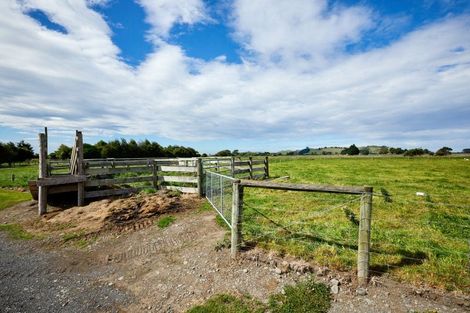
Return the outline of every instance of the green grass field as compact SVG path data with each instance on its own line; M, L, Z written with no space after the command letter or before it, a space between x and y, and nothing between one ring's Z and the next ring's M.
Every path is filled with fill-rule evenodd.
M0 188L5 187L28 187L28 180L35 179L37 175L37 165L20 165L10 168L0 167ZM21 202L26 201L31 199L31 196L29 192L22 192L11 190L0 189L0 210L14 205ZM12 180L12 173L14 176L14 180Z
M424 283L449 290L458 290L468 293L470 287L469 260L470 216L470 162L460 158L389 158L383 157L371 158L270 158L271 177L289 176L288 182L337 185L374 186L371 267L372 274L379 275L387 273L398 279L414 283ZM244 202L244 231L246 240L255 241L264 247L299 256L326 265L345 270L354 270L356 265L356 253L360 199L355 196L280 191L246 188ZM415 192L424 192L427 196L417 196ZM390 194L391 201L381 195Z
M38 164L34 165L17 165L14 167L9 168L7 167L0 167L0 187L28 187L28 180L36 180L38 173ZM12 175L14 175L14 180L12 180Z

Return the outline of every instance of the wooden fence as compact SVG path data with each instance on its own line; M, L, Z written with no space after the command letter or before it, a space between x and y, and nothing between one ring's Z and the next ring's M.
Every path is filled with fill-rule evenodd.
M85 198L91 198L134 193L146 188L161 189L178 190L185 193L199 193L198 163L200 163L199 159L99 159L95 160L84 160L83 162L87 179L85 183L87 190L85 193Z
M243 159L239 157L209 157L207 158L203 158L203 168L206 170L230 176L234 178L243 179L265 179L269 177L269 161L267 157L260 159L250 157Z

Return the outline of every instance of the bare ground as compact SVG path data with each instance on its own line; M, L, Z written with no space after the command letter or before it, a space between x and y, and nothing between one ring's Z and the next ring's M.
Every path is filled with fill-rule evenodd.
M223 240L226 231L216 224L214 212L198 210L200 200L188 196L176 197L166 194L150 196L141 196L113 201L105 200L93 203L86 207L53 212L40 219L36 217L36 202L25 203L0 212L0 223L18 223L43 239L28 241L13 241L0 233L0 311L11 312L140 312L144 310L154 312L182 312L217 293L249 294L265 302L270 294L280 292L285 285L304 279L312 272L318 279L328 284L335 278L340 282L339 293L335 294L331 312L405 312L433 310L440 312L468 312L470 305L469 298L427 289L418 289L403 285L383 277L373 279L365 296L356 295L353 275L349 273L339 273L316 267L288 257L283 258L255 249L245 253L236 261L231 261L228 248L216 249ZM176 218L175 223L164 229L154 226L155 219L162 214L170 213ZM88 245L85 249L74 248L74 243L85 238ZM71 233L80 234L65 245L63 237Z

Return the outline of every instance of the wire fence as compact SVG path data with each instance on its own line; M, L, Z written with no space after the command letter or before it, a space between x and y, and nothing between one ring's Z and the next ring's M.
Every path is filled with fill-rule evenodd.
M334 195L310 197L309 201L303 201L301 209L296 203L286 204L281 195L271 194L270 205L263 204L248 196L243 203L243 222L244 238L249 241L256 241L267 244L282 245L288 242L294 243L306 252L323 244L334 246L343 249L348 249L355 253L357 249L357 241L359 221L358 220L361 196L334 196Z
M465 200L455 202L444 194L436 195L431 194L419 195L404 193L393 194L383 190L373 193L373 212L370 249L368 253L370 262L369 272L373 275L383 275L390 272L399 277L414 277L453 289L464 289L470 280L470 207ZM243 243L250 246L254 244L303 257L310 260L342 269L353 269L356 265L359 242L358 237L361 216L360 211L363 195L353 195L325 194L271 190L256 191L251 188L246 188L242 200L242 227ZM232 223L231 216L234 178L216 173L206 172L206 196L213 207L230 227Z
M210 171L205 171L205 194L207 199L213 208L217 211L220 216L231 229L232 226L232 210L233 188L233 183L236 179L219 173L215 173Z

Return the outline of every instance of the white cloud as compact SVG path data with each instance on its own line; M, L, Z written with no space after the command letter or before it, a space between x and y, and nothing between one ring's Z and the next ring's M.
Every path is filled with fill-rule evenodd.
M360 38L361 32L373 26L372 13L369 9L361 6L347 7L334 7L330 8L327 0L279 0L274 3L269 0L252 1L248 0L236 0L234 4L234 23L236 30L235 36L249 49L266 61L287 62L291 63L294 59L297 63L300 58L306 58L309 64L323 62L346 43L357 42Z
M181 140L232 140L238 142L249 140L260 145L259 150L278 144L275 150L295 141L311 145L362 143L425 145L464 144L470 136L469 115L470 92L467 85L470 80L470 25L468 16L443 20L414 31L389 46L350 56L340 53L325 66L317 66L317 71L311 71L307 61L290 53L289 63L267 66L262 60L252 59L241 64L226 64L222 58L207 62L187 57L182 48L162 42L138 68L131 68L118 59L119 50L111 42L109 29L102 18L82 1L28 1L26 7L41 9L53 20L66 28L69 33L63 34L46 29L22 12L26 9L12 1L1 1L0 7L3 17L0 22L0 124L28 131L35 131L46 125L59 133L82 128L87 136L116 134L151 135ZM343 31L333 41L306 43L311 53L325 54L345 40L353 40L360 27L355 30ZM285 51L298 51L302 40L294 39L286 43ZM310 13L308 18L324 20L332 17ZM293 32L285 37L296 37L297 29L287 27ZM255 40L249 44L265 47ZM336 9L342 17L346 9ZM270 49L256 48L269 54ZM276 47L281 42L265 46Z
M139 4L143 7L147 14L146 21L153 27L149 34L151 40L161 44L161 38L166 39L167 38L172 27L176 24L183 24L192 25L197 23L210 21L210 18L206 11L203 0L137 0Z

